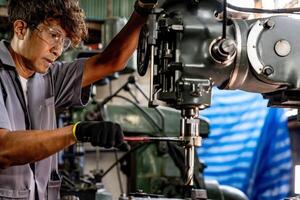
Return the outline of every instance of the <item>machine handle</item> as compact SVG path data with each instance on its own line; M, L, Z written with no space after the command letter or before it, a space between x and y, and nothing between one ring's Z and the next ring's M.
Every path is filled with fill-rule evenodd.
M178 142L182 142L182 140L180 138L176 137L157 137L141 136L125 136L124 139L124 141L131 142L143 142L160 141L165 141Z

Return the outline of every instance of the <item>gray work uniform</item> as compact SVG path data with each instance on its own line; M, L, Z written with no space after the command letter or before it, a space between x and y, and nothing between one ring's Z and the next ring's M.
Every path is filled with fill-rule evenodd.
M0 87L0 127L11 131L31 129L38 130L51 130L56 128L56 123L55 108L58 108L75 105L82 105L86 103L89 97L90 87L82 89L81 84L83 72L83 67L85 60L79 60L69 63L56 62L49 70L46 74L42 74L36 73L28 79L27 86L27 91L28 105L24 107L16 89L17 86L22 90L18 75L16 74L15 65L11 56L7 48L8 43L4 41L0 41L0 59L2 63L0 66L0 83L3 87ZM30 165L28 164L9 167L5 169L0 169L0 200L12 199L25 200L34 200L37 194L40 200L48 199L49 200L59 199L60 179L57 173L57 154L54 155ZM35 193L35 188L37 188L37 193Z

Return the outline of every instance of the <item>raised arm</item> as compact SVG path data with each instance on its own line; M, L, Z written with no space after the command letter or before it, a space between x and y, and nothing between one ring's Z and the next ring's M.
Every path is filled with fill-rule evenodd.
M157 0L138 0L135 5L135 10L131 16L128 22L120 32L116 36L105 49L102 53L94 56L88 59L85 64L83 79L82 83L82 87L86 86L114 72L122 70L133 53L137 46L139 36L142 26L146 23L147 19L147 15L150 10L157 4Z

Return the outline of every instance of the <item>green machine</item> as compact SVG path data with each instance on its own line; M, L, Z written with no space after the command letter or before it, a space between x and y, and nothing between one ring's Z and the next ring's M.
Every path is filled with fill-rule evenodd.
M166 197L181 197L184 181L182 178L182 173L179 165L185 162L182 160L183 154L180 153L180 144L175 142L161 141L157 141L153 143L144 143L143 145L130 155L130 161L128 174L128 189L130 192L141 191L147 193L164 195ZM180 128L180 112L174 109L165 107L153 109L145 107L139 108L135 106L128 106L108 105L105 110L106 119L120 123L126 136L147 136L172 138L179 136ZM209 127L208 122L204 120L201 120L200 132L204 135L208 135ZM203 171L198 171L199 177ZM133 143L130 145L134 146L138 144ZM202 164L201 167L197 170L202 170Z
M188 192L198 192L198 195L202 195L206 198L218 200L234 199L247 199L243 193L235 189L221 186L216 182L208 182L203 179L203 171L205 167L201 162L194 151L189 158L194 161L192 171L190 171L190 167L186 165L186 155L185 148L189 146L191 137L186 140L179 134L185 131L182 131L182 122L189 124L190 120L181 118L183 113L175 109L167 107L148 107L139 105L137 100L133 97L134 101L118 94L122 89L128 90L128 85L133 84L145 96L146 96L136 83L134 77L130 76L127 82L122 86L117 91L100 102L94 101L84 109L76 110L73 113L73 121L84 120L104 120L116 122L122 126L125 137L130 138L135 138L144 136L154 138L156 140L129 142L132 148L120 161L122 170L127 176L127 190L128 196L132 199L138 197L142 199L147 198L161 199L168 198L184 199L188 196L194 195ZM209 122L198 116L197 121L198 126L192 127L194 129L188 129L188 126L184 126L184 130L198 132L201 139L207 137L209 132ZM112 105L107 103L113 98L124 99L124 104L120 105ZM193 184L192 188L186 185L186 176L187 172L192 173Z
M142 142L138 143L134 142L130 143L133 151L129 153L120 161L122 171L127 175L127 193L137 196L150 197L156 199L162 199L162 197L171 198L184 198L186 189L184 181L184 155L182 143L173 141L158 140L154 142ZM92 117L99 117L99 111L101 110L101 115L102 119L117 122L122 126L125 136L129 137L144 136L163 138L175 138L179 136L180 126L179 121L181 117L180 111L166 107L151 108L145 107L141 107L137 104L113 105L105 105L99 110L99 104L92 103L84 109L77 110L73 114L73 121L90 119ZM195 156L194 180L195 188L205 188L208 199L223 200L229 199L234 200L243 200L247 199L243 193L234 188L219 185L216 181L212 182L205 181L202 175L205 167ZM209 123L204 119L200 119L200 133L203 138L207 137L209 132Z

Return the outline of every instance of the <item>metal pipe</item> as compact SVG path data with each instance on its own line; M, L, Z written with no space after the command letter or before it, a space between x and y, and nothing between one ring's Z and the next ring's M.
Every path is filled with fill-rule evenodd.
M112 0L107 0L107 18L112 18L113 16L113 4Z
M182 142L184 141L177 137L156 137L140 136L125 136L124 139L124 141L131 142L142 142L159 141L163 141L178 142Z
M149 101L152 106L153 104L153 93L154 89L153 87L154 67L154 49L155 51L154 47L155 49L154 45L151 45L150 54L150 90Z

